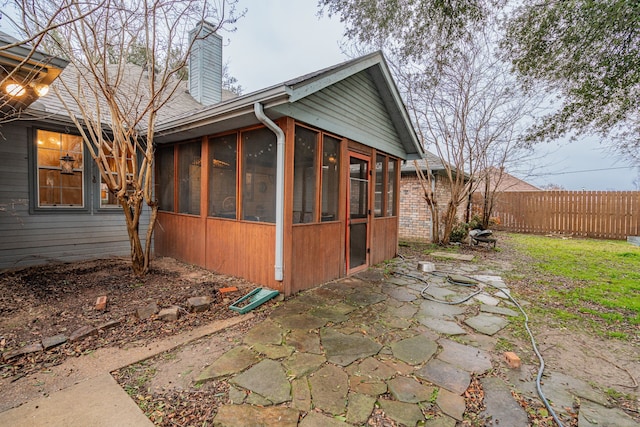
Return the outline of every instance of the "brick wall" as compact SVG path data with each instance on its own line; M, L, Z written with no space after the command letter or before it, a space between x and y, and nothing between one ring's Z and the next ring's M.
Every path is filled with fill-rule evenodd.
M402 174L400 184L399 238L402 240L408 240L431 241L432 220L431 216L431 212L424 199L424 194L420 182L414 173ZM435 185L436 195L436 200L442 212L446 209L446 206L450 199L450 185L445 177L436 175ZM462 217L463 213L459 208L457 216Z

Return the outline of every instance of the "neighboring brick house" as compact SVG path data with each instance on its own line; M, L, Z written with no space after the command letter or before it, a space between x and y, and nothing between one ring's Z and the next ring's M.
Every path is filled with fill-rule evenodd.
M425 200L422 186L416 172L414 161L404 163L401 169L399 219L399 236L400 240L431 241L433 224L431 212ZM438 205L444 210L451 197L450 183L446 175L445 169L441 159L434 154L427 151L424 159L418 161L422 166L423 174L429 170L433 178L433 183ZM463 211L459 210L458 214L462 219Z
M502 168L489 168L487 174L489 178L490 187L490 191L494 192L535 191L541 191L541 189L508 173ZM475 193L485 193L485 184L483 180L478 182Z

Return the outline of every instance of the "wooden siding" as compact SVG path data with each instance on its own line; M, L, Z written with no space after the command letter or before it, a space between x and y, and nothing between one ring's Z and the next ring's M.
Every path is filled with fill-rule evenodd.
M284 292L282 282L276 282L274 270L275 262L275 226L271 224L224 220L209 218L206 224L206 268L221 273L241 277L253 282Z
M386 153L403 158L406 154L396 130L380 96L373 80L368 72L362 72L350 77L298 101L272 108L279 112L311 125L362 143Z
M344 226L342 222L335 222L324 224L307 224L294 226L292 232L292 256L290 272L291 278L291 293L295 293L308 288L340 277L344 275Z
M398 241L398 217L385 217L381 218L375 218L372 222L372 230L370 262L372 266L385 260L393 258L397 255Z
M200 217L162 212L159 212L154 233L154 239L155 249L158 254L174 258L190 264L205 266L205 235L202 231L204 226Z
M97 197L91 198L91 191L85 191L89 196L85 203L88 208L77 212L51 210L29 214L29 133L27 127L17 122L3 125L2 132L5 141L0 142L0 269L16 268L53 262L66 262L113 256L130 256L130 247L123 212L118 208L107 211L100 211L94 203L99 203ZM93 165L88 156L85 165L85 172L99 180L99 175L92 171ZM148 215L144 215L140 227L143 235L147 225ZM98 194L98 184L94 184L93 195Z

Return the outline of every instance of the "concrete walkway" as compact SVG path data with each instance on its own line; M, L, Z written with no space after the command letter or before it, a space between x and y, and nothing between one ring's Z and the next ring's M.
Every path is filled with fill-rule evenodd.
M399 425L454 426L463 419L465 407L464 395L474 375L501 371L504 375L488 375L482 378L486 409L482 415L496 425L524 426L528 424L527 415L512 396L512 390L535 398L534 367L509 368L496 348L496 334L519 314L504 295L508 290L500 277L492 274L478 276L475 263L461 264L445 276L418 272L416 260L397 260L385 267L398 274L384 276L376 269L304 292L284 302L272 312L269 318L249 330L241 343L211 362L198 376L197 382L225 379L230 382L229 403L219 408L213 424L224 426L267 425L316 426L364 425L374 412L381 412ZM148 421L108 375L101 376L0 414L0 425L149 425ZM600 425L632 426L634 421L620 410L605 408L607 397L589 385L556 373L548 373L545 384L549 389L547 396L562 418L578 397L586 411L580 413L580 426ZM465 281L472 275L483 283L452 284L450 279ZM438 301L463 302L459 304L446 304Z

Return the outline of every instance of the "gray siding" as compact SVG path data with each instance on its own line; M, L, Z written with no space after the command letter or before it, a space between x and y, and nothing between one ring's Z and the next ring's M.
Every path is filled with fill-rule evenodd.
M211 25L205 22L202 28L198 27L190 32L190 38L199 37L194 42L189 58L189 92L194 99L204 105L212 105L221 102L222 98L222 37L217 34L212 32L214 29Z
M53 261L73 261L111 256L127 256L131 253L123 213L119 208L109 212L99 211L91 194L96 194L99 184L95 183L95 187L84 200L88 209L81 212L56 212L52 210L45 212L29 213L29 133L27 127L16 123L3 125L0 129L0 269L13 268L41 264ZM99 175L93 171L93 163L87 155L85 163L85 173L90 174L99 182ZM140 230L145 233L149 215L145 215Z
M404 158L406 153L396 129L377 88L369 72L361 72L290 104L272 108L282 114L288 115L296 119L348 138L390 154Z

